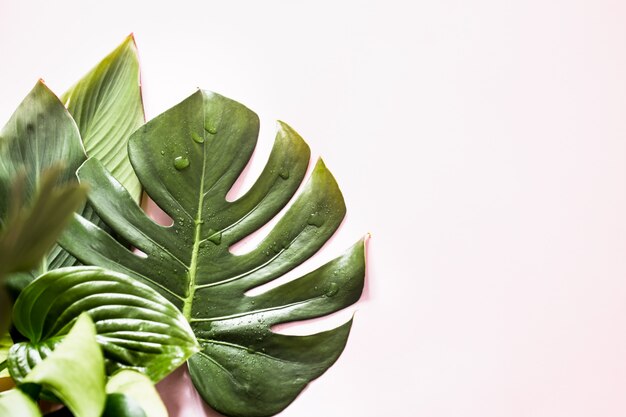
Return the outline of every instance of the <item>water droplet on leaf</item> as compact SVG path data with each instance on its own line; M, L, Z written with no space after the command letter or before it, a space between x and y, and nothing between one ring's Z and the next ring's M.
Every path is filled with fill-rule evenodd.
M314 226L319 227L324 223L324 220L321 215L317 212L316 213L312 213L307 220L307 223Z
M285 180L289 178L289 171L287 170L281 170L279 174L280 177Z
M211 134L216 134L217 132L217 131L216 127L208 124L204 124L206 125L204 126L206 131Z
M182 156L179 156L174 159L174 167L178 170L182 170L188 167L190 163L188 159L187 158Z
M195 132L192 132L192 138L196 143L200 144L204 143L205 140L203 136L201 136Z
M337 294L339 290L339 286L336 283L332 282L331 282L328 287L325 293L326 296L331 297Z

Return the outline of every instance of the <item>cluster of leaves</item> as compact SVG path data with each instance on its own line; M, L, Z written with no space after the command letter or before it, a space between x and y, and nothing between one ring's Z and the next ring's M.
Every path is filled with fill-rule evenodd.
M271 331L276 324L324 316L356 302L362 291L365 268L364 240L358 242L343 255L300 277L254 296L248 292L275 280L313 256L336 231L346 213L343 198L334 178L320 159L299 195L294 197L304 179L310 159L309 147L295 131L281 122L267 165L250 190L233 202L225 197L251 158L259 131L258 116L244 106L218 94L200 91L144 125L136 50L131 36L59 100L41 81L37 84L0 133L0 273L8 279L7 287L14 299L12 337L0 341L0 370L7 369L18 387L0 396L0 414L17 404L39 415L31 400L39 398L63 402L75 416L128 415L162 416L164 410L151 386L186 361L195 387L210 406L225 414L235 416L268 416L285 408L311 380L318 377L335 362L345 346L351 324L307 336L287 336ZM236 256L228 248L253 233L278 214L291 200L295 199L266 238L252 251ZM174 221L169 226L158 225L139 206L143 190ZM65 370L68 358L80 358L79 369L93 369L93 381L83 386L76 374ZM82 203L88 186L87 203Z

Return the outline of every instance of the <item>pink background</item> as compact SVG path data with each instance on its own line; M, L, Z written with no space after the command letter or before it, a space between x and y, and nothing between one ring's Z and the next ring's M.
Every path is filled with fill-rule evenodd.
M171 1L15 1L0 0L0 120L5 120L40 76L60 94L132 31L140 48L147 115L150 119L201 87L238 99L259 113L263 123L260 147L242 190L249 185L270 151L275 119L287 121L307 139L315 155L322 155L342 186L350 212L343 228L321 255L300 271L310 269L333 257L369 231L369 294L358 307L353 332L345 352L336 365L310 387L280 416L577 417L626 417L626 6L620 1L533 0L343 1ZM180 416L201 416L193 402ZM295 331L306 332L327 324L314 323ZM344 321L352 310L331 318L332 323ZM181 401L193 393L167 395Z

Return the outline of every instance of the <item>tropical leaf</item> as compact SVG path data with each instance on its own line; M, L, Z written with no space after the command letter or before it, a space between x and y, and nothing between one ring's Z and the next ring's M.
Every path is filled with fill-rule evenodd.
M38 192L43 193L32 210L39 210L42 206L51 207L47 199L54 183L67 193L73 194L71 184L76 184L76 170L86 158L81 142L79 132L72 118L58 98L40 81L35 86L19 106L0 133L0 226L6 233L15 234L15 230L10 230L8 224L12 200L9 196L17 178L23 176L21 180L17 180L20 185L22 197L20 201L27 205L32 204ZM33 271L11 277L13 285L19 290L38 275L50 269L74 264L75 260L56 244ZM36 244L46 248L50 242L43 235L51 236L59 230L56 224L49 234L41 229L34 229L27 225L29 234L27 243L35 244L35 239L40 232L42 239ZM44 213L33 212L33 216L40 216L38 227L50 226ZM51 169L56 172L51 179L43 177L44 172ZM58 212L60 216L65 215L65 202ZM67 202L71 206L77 201L73 198ZM60 163L64 164L64 169L58 169ZM54 201L58 202L62 196L57 196Z
M320 375L338 358L346 343L351 323L317 334L306 336L289 336L275 333L270 329L276 324L322 316L343 308L357 301L362 290L365 266L363 241L359 242L345 254L312 272L258 295L247 295L248 291L273 281L314 255L338 228L345 214L345 206L338 185L322 161L318 162L308 183L268 236L251 252L241 255L231 253L229 247L257 230L271 219L289 202L304 178L310 156L308 145L286 124L281 124L267 165L251 189L237 201L227 201L226 196L248 162L256 143L259 125L257 116L243 105L216 94L200 91L140 128L131 138L129 144L130 160L146 192L174 221L172 226L161 226L149 219L123 188L96 160L90 159L79 169L79 178L94 187L89 199L99 216L121 237L147 256L136 255L91 222L77 216L59 242L79 260L125 273L153 287L183 312L199 340L203 350L189 359L189 368L194 383L205 400L220 412L231 415L264 416L276 413L288 405L309 382Z
M100 417L104 409L106 399L105 388L104 360L96 338L95 327L88 314L82 314L78 319L62 342L58 344L58 349L53 352L44 360L37 365L22 382L25 385L34 384L40 386L61 400L72 412L77 417Z
M197 342L187 322L179 311L153 289L127 276L95 267L74 267L58 269L41 276L22 291L14 306L14 325L21 334L28 338L28 342L17 343L11 348L8 359L8 366L11 376L19 383L27 378L43 359L56 352L59 343L64 343L66 333L82 311L89 313L95 324L98 342L106 357L107 373L111 374L120 369L130 368L144 373L156 382L171 372L198 350Z
M129 370L122 370L111 377L106 386L106 391L109 395L114 394L122 394L133 399L139 405L147 417L168 417L168 413L161 399L152 382L148 377L141 373Z
M40 80L22 102L0 134L0 230L5 229L10 201L10 188L18 176L22 175L24 199L29 203L37 191L39 180L47 168L63 164L64 168L58 172L57 181L58 185L76 182L75 171L86 158L85 148L89 155L98 158L129 190L136 202L141 199L141 187L130 165L126 148L129 135L143 123L144 117L140 88L139 67L134 39L130 35L121 45L105 58L63 96L63 102L67 104L69 112L61 101ZM52 269L76 265L76 260L55 245L39 265L31 270L13 274L10 281L12 292L16 295L38 275ZM81 214L96 224L102 225L88 204L82 209ZM41 246L47 242L42 238ZM47 224L40 224L42 230Z
M127 144L130 134L145 122L140 86L140 73L136 45L131 34L123 43L105 58L76 84L61 97L77 124L87 155L99 159L117 180L127 189L134 200L139 202L141 197L141 186L131 167L127 152Z
M0 417L13 417L17 416L22 417L41 417L41 413L35 402L27 395L18 389L13 389L8 391L0 393Z
M32 270L38 266L67 224L75 210L84 204L87 192L86 186L73 182L57 185L65 170L59 165L54 165L42 171L32 201L27 203L24 188L26 179L25 175L18 175L15 180L9 197L10 205L6 217L4 229L0 235L0 274Z
M57 185L57 181L63 170L58 165L47 169L42 172L33 201L29 204L24 201L25 175L18 175L13 184L9 195L10 201L4 228L0 233L0 335L9 328L12 302L5 288L5 282L6 274L20 271L25 273L37 267L46 254L53 245L74 211L85 202L86 194L86 187L73 183ZM5 376L1 364L4 360L0 352L0 377Z

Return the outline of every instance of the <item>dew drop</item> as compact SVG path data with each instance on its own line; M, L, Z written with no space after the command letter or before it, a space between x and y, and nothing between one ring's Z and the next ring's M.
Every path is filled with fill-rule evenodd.
M289 178L289 171L287 170L281 170L279 174L280 177L285 180Z
M160 152L161 155L164 155L165 153L164 149L163 151L162 149Z
M192 137L193 141L194 141L199 144L203 144L205 140L203 136L201 136L195 132L192 132Z
M272 244L271 248L274 253L279 253L281 249L281 248L277 242L275 240Z
M205 124L205 126L204 127L207 132L211 134L216 134L217 132L217 131L216 127L211 125Z
M179 156L174 159L174 167L178 170L182 170L188 167L190 163L188 159L187 158L182 156Z
M339 290L339 288L337 284L333 282L331 282L328 287L325 293L326 296L331 297L337 294Z
M307 220L308 224L313 226L320 227L324 222L324 220L321 215L317 212L311 214Z

